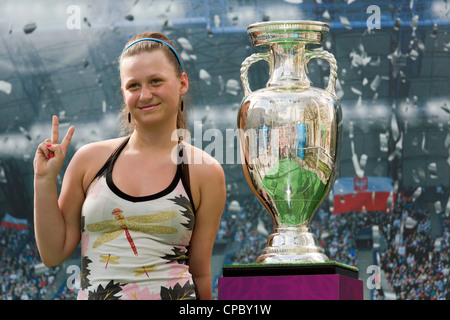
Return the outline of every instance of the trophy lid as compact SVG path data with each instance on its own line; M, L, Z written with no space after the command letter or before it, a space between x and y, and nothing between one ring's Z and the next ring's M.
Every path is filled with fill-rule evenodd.
M302 42L316 44L322 44L322 43L329 31L329 26L325 23L319 21L297 20L288 20L284 21L276 21L258 22L247 27L247 32L252 38L253 45L258 46L273 43Z

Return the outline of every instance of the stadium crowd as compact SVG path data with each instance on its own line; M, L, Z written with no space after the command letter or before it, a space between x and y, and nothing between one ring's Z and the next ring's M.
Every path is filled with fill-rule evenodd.
M414 204L408 197L399 200L392 215L384 214L386 221L382 227L383 236L387 241L387 249L380 253L381 258L380 264L385 273L389 284L399 300L450 300L450 283L449 279L450 257L450 216L441 214L441 228L440 236L432 236L430 215L436 213L431 213L426 210L415 208ZM410 219L416 224L408 227L406 223Z
M40 264L41 262L32 232L32 228L21 230L7 228L0 226L0 255L1 259L0 300L42 300L48 298L48 293L55 288L55 276L59 269L58 267L47 269L43 274L36 275L34 266Z

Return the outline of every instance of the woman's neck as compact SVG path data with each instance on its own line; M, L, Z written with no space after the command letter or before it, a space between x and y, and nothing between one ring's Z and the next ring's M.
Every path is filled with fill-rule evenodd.
M133 149L138 151L151 152L158 152L170 151L177 145L178 141L178 137L175 129L170 129L166 128L162 130L157 131L153 131L143 130L137 127L136 127L130 137L129 146Z

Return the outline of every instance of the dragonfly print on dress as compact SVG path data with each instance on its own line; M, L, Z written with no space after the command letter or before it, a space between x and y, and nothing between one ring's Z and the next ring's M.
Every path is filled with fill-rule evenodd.
M154 265L149 265L147 266L143 266L140 268L134 269L133 272L135 272L134 276L137 277L145 274L148 277L146 278L150 278L149 273L151 271L156 269L156 266Z
M101 245L114 240L124 233L135 255L138 256L138 252L130 233L129 231L147 234L173 234L177 232L177 229L169 226L153 225L148 225L151 224L158 223L171 220L177 216L177 212L170 211L153 213L153 214L125 217L122 210L116 207L112 212L114 219L94 223L86 225L86 229L91 232L102 232L96 239L93 245L93 248L97 248Z
M109 255L100 255L100 262L106 263L105 268L106 270L108 266L108 264L119 264L118 259L120 259L120 257L118 256L111 256L111 254L107 254Z

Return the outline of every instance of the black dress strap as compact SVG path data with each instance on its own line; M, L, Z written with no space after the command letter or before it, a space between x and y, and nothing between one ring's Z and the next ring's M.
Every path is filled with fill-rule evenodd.
M181 177L183 185L185 189L191 203L192 209L195 216L195 206L191 192L190 184L189 165L188 159L187 155L185 151L185 146L181 143L183 142L179 141L178 146L178 150L179 150L178 154L182 162L178 165L181 165L182 171Z
M130 138L130 136L128 136L114 151L109 157L106 161L102 168L99 170L94 179L104 174L111 163L114 163L118 156L124 148L128 142Z

